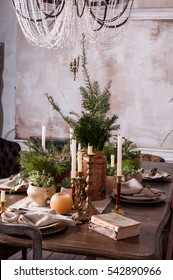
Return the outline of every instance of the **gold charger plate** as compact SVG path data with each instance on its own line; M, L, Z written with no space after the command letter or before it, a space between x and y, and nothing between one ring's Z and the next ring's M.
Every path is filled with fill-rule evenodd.
M45 227L41 229L40 230L43 236L44 235L48 235L52 234L57 233L64 230L68 227L68 224L66 222L62 221L59 222L55 224L57 225L48 226L50 227Z

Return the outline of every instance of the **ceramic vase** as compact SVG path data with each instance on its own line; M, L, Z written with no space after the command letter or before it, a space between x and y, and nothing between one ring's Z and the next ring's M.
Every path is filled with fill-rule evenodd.
M55 194L55 188L52 186L46 188L42 187L37 187L30 184L28 187L27 192L28 196L30 197L32 201L34 201L37 206L47 206L47 203L50 198Z

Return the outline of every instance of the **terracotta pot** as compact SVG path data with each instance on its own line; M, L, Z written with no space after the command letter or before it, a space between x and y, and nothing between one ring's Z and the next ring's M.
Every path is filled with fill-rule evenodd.
M55 192L55 188L52 186L45 188L41 187L37 187L30 184L27 189L27 193L30 198L35 202L37 206L45 206L47 205L46 201L52 197Z
M95 152L94 152L92 169L92 182L91 186L92 192L91 198L92 196L92 200L98 201L99 200L105 199L106 193L106 174L107 160L105 156L104 157L101 151L97 151ZM87 174L88 166L87 161L88 163L88 157L86 154L83 158L83 169L84 177L87 178Z

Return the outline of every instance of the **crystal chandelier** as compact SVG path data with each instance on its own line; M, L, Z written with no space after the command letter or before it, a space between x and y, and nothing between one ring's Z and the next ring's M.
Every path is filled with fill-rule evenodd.
M14 8L21 28L26 38L30 43L41 47L52 48L66 47L69 48L74 47L81 38L82 34L85 34L85 38L91 43L95 43L97 47L107 49L114 48L118 43L126 30L132 9L134 0L55 0L11 0Z

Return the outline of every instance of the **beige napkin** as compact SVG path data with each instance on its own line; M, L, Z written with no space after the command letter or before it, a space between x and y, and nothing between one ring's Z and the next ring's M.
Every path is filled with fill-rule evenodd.
M139 181L134 178L130 180L125 182L122 182L121 187L121 195L132 195L136 197L152 197L154 198L162 195L160 194L165 192L158 189L147 187L148 186L144 187L141 183L140 185Z
M48 226L52 224L57 223L61 221L63 221L67 222L68 225L75 225L74 220L73 222L72 218L58 214L58 215L50 213L42 212L36 211L38 212L30 211L23 211L19 210L15 212L6 212L2 214L1 215L2 221L5 222L15 223L28 224L33 225L39 228L42 227Z
M20 174L16 174L16 175L10 177L3 181L2 182L0 186L0 188L1 188L8 191L9 190L13 191L17 191L21 189L27 189L28 185L28 182L25 180L20 180L19 184L15 185L16 181L16 179L20 177Z
M134 178L131 179L125 182L122 182L121 187L121 194L132 194L139 193L139 190L140 192L143 188L143 187L139 182L139 181Z

